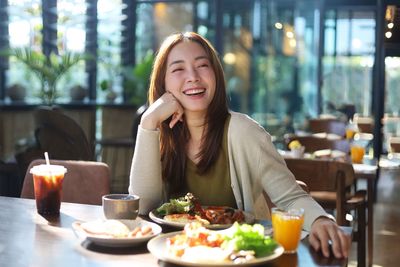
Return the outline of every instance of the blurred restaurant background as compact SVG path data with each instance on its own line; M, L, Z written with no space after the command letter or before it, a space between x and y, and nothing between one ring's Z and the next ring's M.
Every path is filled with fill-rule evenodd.
M224 66L231 109L245 113L256 120L270 132L277 147L284 149L283 134L309 131L308 119L322 117L334 117L351 124L357 118L371 126L367 132L373 136L367 151L368 156L377 158L390 153L389 139L400 135L400 4L393 0L188 0L163 1L115 0L0 0L0 158L4 164L17 162L18 168L36 156L38 120L34 115L37 108L44 105L60 108L82 128L93 151L93 158L107 162L113 170L112 192L122 192L127 190L130 161L133 153L135 121L138 108L145 104L148 79L154 54L164 37L177 31L195 31L208 38L218 50ZM46 69L46 63L56 67ZM42 64L48 57L52 60Z

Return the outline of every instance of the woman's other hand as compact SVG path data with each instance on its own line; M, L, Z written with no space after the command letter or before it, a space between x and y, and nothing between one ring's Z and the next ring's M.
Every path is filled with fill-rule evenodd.
M336 258L347 258L348 256L351 244L351 236L343 231L335 222L328 218L324 217L319 217L321 218L316 219L312 225L309 237L309 241L311 245L315 250L320 251L320 249L325 257L330 257L330 245L332 248L332 252Z
M175 126L178 121L182 121L184 112L183 108L176 98L170 93L166 92L158 99L151 105L149 107L143 115L141 121L141 125L144 129L153 130L157 129L161 123L167 119L172 116L172 118L169 124L169 127L172 128Z

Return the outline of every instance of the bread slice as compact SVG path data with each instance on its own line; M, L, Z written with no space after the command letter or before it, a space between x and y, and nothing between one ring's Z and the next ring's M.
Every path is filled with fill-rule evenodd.
M126 237L130 234L130 230L125 224L120 221L116 220L98 220L96 221L86 222L81 224L81 228L86 232L89 234L99 236L119 237Z

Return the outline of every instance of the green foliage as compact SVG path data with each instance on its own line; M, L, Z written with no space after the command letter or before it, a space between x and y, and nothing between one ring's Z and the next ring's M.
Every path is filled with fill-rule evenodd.
M40 80L41 86L39 96L46 104L52 104L59 95L57 91L57 83L61 77L69 71L74 65L78 64L81 60L88 59L85 55L77 54L71 52L67 52L62 55L56 55L54 52L47 56L40 52L35 51L29 48L16 48L9 51L8 55L16 59L27 66L30 71Z
M133 66L128 67L124 68L122 72L124 79L124 89L128 96L129 102L135 105L140 106L146 103L147 99L147 92L149 85L151 72L154 59L154 55L152 51L148 51L146 55L141 62Z

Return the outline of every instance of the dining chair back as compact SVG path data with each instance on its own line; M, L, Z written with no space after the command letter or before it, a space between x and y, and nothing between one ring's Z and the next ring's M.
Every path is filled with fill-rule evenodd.
M284 138L287 148L290 142L294 140L298 140L305 148L305 152L312 153L316 151L325 149L338 150L348 154L350 150L350 144L348 140L343 138L333 139L329 139L325 137L319 137L312 135L304 135L286 134Z
M343 122L336 119L324 118L316 118L314 119L310 119L309 121L309 125L311 132L316 133L330 133L335 134L342 137L345 137L346 128L346 124Z
M359 266L365 266L366 244L366 213L367 203L365 190L360 190L353 193L353 185L356 178L352 164L344 162L329 160L301 159L285 158L287 166L297 179L306 183L310 192L310 195L327 210L335 210L337 223L340 225L350 225L346 218L347 212L355 212L355 223L357 227L353 232L353 240L357 242Z
M100 205L102 204L102 196L110 193L110 171L108 165L102 162L86 161L58 160L51 160L51 164L64 166L67 170L63 182L62 194L61 201L66 202ZM21 192L21 198L35 198L34 193L33 177L29 170L35 165L45 164L45 160L41 159L38 159L31 162L26 173Z
M356 124L359 131L359 132L372 134L373 132L374 125L374 121L372 117L367 117L359 116L357 113L354 117L354 121Z
M63 113L60 109L56 109L47 107L40 107L34 112L35 128L35 137L41 150L48 152L50 157L54 159L67 160L94 160L94 155L93 150L83 130L77 122Z
M390 137L389 140L390 152L393 153L400 153L400 137L398 136L392 136L394 137Z

